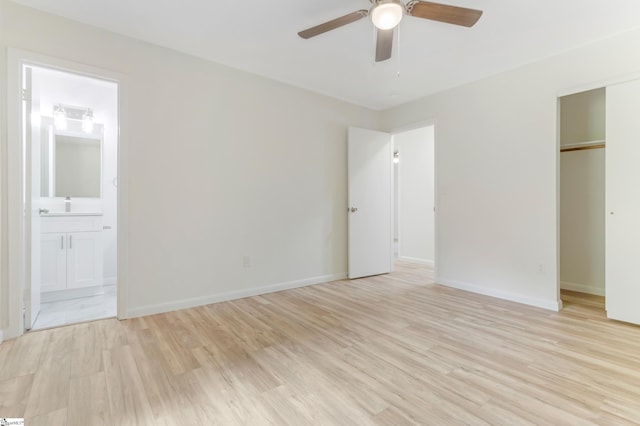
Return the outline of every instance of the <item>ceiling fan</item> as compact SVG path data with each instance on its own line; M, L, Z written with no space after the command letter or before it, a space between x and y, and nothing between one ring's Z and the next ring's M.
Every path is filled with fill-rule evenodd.
M483 12L478 10L419 0L411 0L405 4L398 0L369 0L372 4L370 9L359 10L302 31L297 34L305 40L369 16L377 30L377 35L375 61L380 62L389 59L392 53L393 39L393 33L395 28L400 22L405 14L415 17L468 27L473 26L479 19Z

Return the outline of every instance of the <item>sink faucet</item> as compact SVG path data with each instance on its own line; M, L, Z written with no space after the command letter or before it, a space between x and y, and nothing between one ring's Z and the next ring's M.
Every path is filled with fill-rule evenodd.
M64 202L65 206L65 212L71 212L71 201L70 197L66 197Z

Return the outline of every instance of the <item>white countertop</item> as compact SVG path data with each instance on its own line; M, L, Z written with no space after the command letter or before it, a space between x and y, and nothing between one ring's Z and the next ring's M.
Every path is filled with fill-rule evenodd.
M101 216L104 214L101 212L75 212L71 211L73 212L57 212L41 213L41 217L58 217L79 216Z

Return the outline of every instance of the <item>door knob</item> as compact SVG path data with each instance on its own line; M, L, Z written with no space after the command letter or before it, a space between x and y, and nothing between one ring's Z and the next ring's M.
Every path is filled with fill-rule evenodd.
M353 213L354 213L358 211L358 208L354 207L352 207L348 210Z
M42 213L46 214L49 213L49 209L45 209L41 208L39 210L39 214L44 214Z

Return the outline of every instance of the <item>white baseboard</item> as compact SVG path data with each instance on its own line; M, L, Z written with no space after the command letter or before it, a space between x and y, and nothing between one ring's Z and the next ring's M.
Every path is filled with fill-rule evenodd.
M398 260L414 263L419 264L435 267L435 262L432 260L427 260L423 259L404 256L398 256Z
M162 313L205 305L259 295L260 295L329 282L348 278L346 273L340 273L281 283L252 288L236 291L214 294L206 296L179 300L159 304L143 306L127 310L127 318L131 318Z
M587 285L578 283L573 283L564 281L560 281L560 288L563 289L589 294L601 296L605 296L605 288L591 285Z
M436 283L445 286L502 299L524 304L549 310L558 311L562 308L562 302L559 300L553 300L536 298L523 295L502 290L484 287L474 284L452 280L437 278Z
M103 278L103 285L115 285L117 282L117 277L113 276L115 277L111 277Z

